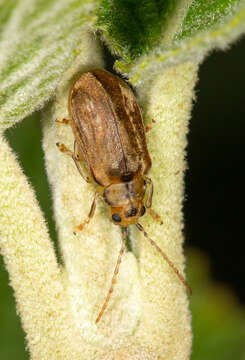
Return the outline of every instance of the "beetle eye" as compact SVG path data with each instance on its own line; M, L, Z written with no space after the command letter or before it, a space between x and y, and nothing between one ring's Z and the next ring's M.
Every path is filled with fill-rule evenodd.
M136 208L132 208L127 212L126 217L132 217L136 216L137 212L137 209Z
M143 216L144 215L146 210L144 205L141 210L140 216Z
M112 220L116 222L121 222L121 218L119 214L113 214L112 216Z

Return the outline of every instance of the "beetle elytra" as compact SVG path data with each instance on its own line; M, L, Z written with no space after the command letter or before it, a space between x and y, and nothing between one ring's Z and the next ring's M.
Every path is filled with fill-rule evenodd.
M72 157L81 175L85 181L94 183L96 187L94 197L88 217L77 229L81 230L89 223L95 212L97 198L101 196L109 206L110 212L110 218L114 224L123 226L123 239L121 248L110 286L105 301L97 318L96 323L100 320L108 305L115 283L121 261L126 245L128 226L135 224L138 229L163 257L171 267L190 293L191 289L183 276L163 251L148 235L139 222L139 217L143 216L146 211L157 221L161 221L159 216L151 209L153 190L153 182L146 176L151 166L151 161L146 144L145 131L139 106L132 91L124 81L104 70L98 69L82 74L71 87L68 101L69 119L55 120L60 123L70 124L74 134L74 153L63 144L57 143L58 148ZM147 196L145 196L146 186L149 187ZM85 166L87 173L83 169L82 162Z

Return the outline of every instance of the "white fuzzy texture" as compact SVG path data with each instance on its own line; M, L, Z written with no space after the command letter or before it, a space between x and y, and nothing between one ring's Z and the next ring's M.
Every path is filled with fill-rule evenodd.
M40 210L31 188L18 165L15 155L11 151L1 135L0 169L1 173L0 184L0 246L10 278L10 282L15 294L18 312L21 316L22 323L27 335L28 346L33 359L70 359L71 350L73 353L78 345L79 334L69 331L73 326L73 321L70 313L61 270L57 264L53 247L48 235L47 229ZM66 350L69 346L69 355L61 356Z
M129 252L124 255L117 281L110 303L99 324L94 324L108 290L119 251L122 236L120 228L111 223L108 216L108 206L99 199L95 215L91 222L81 233L73 234L75 227L85 219L89 211L94 192L94 186L84 182L71 158L57 150L55 142L63 143L72 150L74 139L70 126L54 123L51 119L67 117L67 94L69 87L64 81L62 87L58 89L56 102L45 112L44 141L44 149L46 156L48 175L54 191L54 204L66 274L67 288L71 309L77 329L83 338L99 351L98 359L124 359L127 353L128 359L156 359L160 356L164 356L168 359L189 359L191 344L191 331L186 290L174 273L155 250L135 228L131 228L131 237L134 244L133 248L138 248L138 258ZM150 234L174 262L183 273L182 236L182 216L181 212L183 193L184 150L186 143L187 122L190 113L197 68L194 64L186 64L162 73L153 82L147 97L146 118L153 118L158 122L148 136L149 147L153 162L153 168L150 175L155 184L154 207L165 221L162 226L152 222L148 215L142 218L142 223ZM63 79L69 79L68 73ZM140 93L145 89L138 89Z
M109 287L122 237L120 229L109 221L107 205L100 200L93 221L80 233L73 235L76 226L87 216L94 191L93 185L86 184L79 174L71 158L58 151L55 142L60 141L72 148L74 138L68 126L55 124L53 119L67 116L67 92L75 72L88 70L89 64L85 57L84 63L77 63L66 73L57 94L57 101L45 112L44 135L44 147L49 177L53 188L55 213L64 263L64 267L58 266L42 215L31 189L6 142L1 137L0 170L1 174L0 185L0 246L16 297L17 306L27 338L31 359L39 360L136 359L154 360L158 359L185 360L190 358L191 338L190 316L185 288L159 254L134 227L130 232L137 259L134 253L128 252L124 255L117 281L109 306L99 324L95 326L95 320L102 305ZM180 270L184 271L184 260L182 252L182 216L183 180L185 137L196 78L197 67L192 64L185 64L161 73L151 85L151 91L147 97L146 118L154 118L157 122L153 130L147 135L153 166L150 174L155 186L153 206L165 222L162 226L153 222L148 215L142 218L142 224L150 235L167 254ZM144 88L137 91L144 92Z

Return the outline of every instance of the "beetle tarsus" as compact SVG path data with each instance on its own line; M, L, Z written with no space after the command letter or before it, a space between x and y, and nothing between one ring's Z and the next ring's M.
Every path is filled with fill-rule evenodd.
M99 193L95 193L95 195L93 201L91 205L90 211L86 220L81 224L77 226L77 230L82 231L85 225L89 224L90 221L94 215L96 207L96 201L99 195Z
M145 131L146 133L152 130L155 125L156 121L153 119L152 118L152 123L151 124L147 124L145 127Z
M145 183L149 185L149 189L147 198L145 204L146 208L151 208L152 203L153 191L154 191L153 184L151 179L145 176L144 178L145 182Z
M71 157L73 157L73 152L64 145L63 143L57 142L56 145L59 149L60 151L65 153Z
M154 210L150 208L146 208L148 213L151 215L154 220L160 223L160 225L163 225L163 222L160 216L160 215L157 214Z
M55 122L65 124L69 124L72 122L68 119L64 118L60 120L56 119L55 118Z

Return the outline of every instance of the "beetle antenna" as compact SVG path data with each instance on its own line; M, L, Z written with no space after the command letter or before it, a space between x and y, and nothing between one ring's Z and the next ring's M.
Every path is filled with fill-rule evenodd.
M96 322L97 324L100 320L107 307L110 300L111 295L114 289L114 286L116 282L116 278L118 274L120 265L121 264L122 256L124 252L126 247L126 243L128 232L128 227L124 228L123 237L121 248L119 254L114 272L111 282L111 285L104 303L98 316L96 320Z
M185 286L190 296L192 293L192 291L189 285L182 274L181 273L174 264L168 257L162 249L157 245L155 241L151 239L145 231L141 224L137 223L136 222L136 227L140 230L151 244L151 245L155 247L158 252L161 253L161 254L165 260L173 270L176 274L180 280Z

